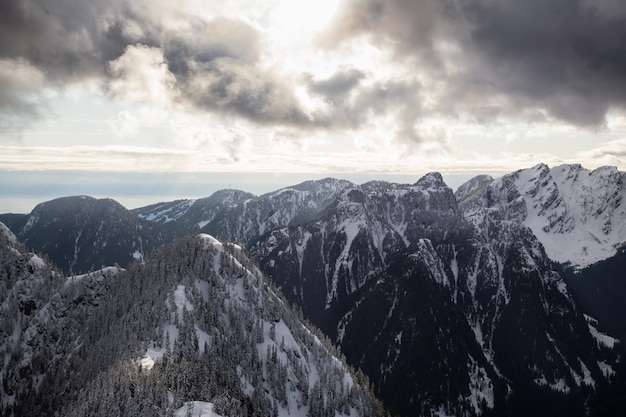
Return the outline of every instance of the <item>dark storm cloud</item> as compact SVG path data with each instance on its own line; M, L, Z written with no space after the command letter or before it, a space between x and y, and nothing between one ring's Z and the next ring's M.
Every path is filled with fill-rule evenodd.
M111 63L133 49L150 48L161 51L164 58L160 61L152 54L144 53L145 57L158 65L164 64L175 79L174 88L181 93L176 96L179 104L220 113L244 117L256 122L311 126L311 117L304 112L293 94L291 86L270 71L260 69L260 44L258 31L241 21L221 18L209 21L183 14L166 2L129 2L114 0L92 2L80 0L19 0L0 2L0 61L5 66L18 61L44 75L46 85L61 88L86 79L95 80L110 92L109 84L115 76L128 74L133 68L126 68L122 71L111 71ZM19 100L25 86L10 77L3 77L0 70L0 85L4 88L0 98L0 114L19 113L25 116L37 113L37 100ZM117 82L115 91L119 95L122 88ZM167 24L177 19L176 24Z
M493 4L475 1L469 3L464 11L472 27L470 40L480 56L485 57L489 74L500 90L513 97L518 96L532 104L546 108L552 116L580 125L598 125L603 123L605 113L612 106L623 107L626 103L626 37L626 20L624 16L607 14L595 7L603 1L595 3L576 0L532 0L523 2L507 1Z
M410 0L346 0L335 24L322 39L322 44L328 47L347 38L362 35L369 35L374 42L384 43L393 47L399 59L406 59L408 54L420 54L420 65L437 65L437 55L433 54L434 48L434 42L451 29L442 18L447 12L447 0L422 0L418 1Z
M626 12L618 0L530 0L526 1L508 0L425 1L417 2L406 0L350 0L326 40L326 44L338 43L353 36L367 35L375 42L393 47L397 57L410 55L416 58L415 62L422 67L428 57L432 58L432 71L439 71L437 64L446 58L436 42L449 42L461 49L453 64L461 69L455 73L436 73L448 82L448 90L439 106L442 112L447 107L463 112L476 112L475 118L489 120L497 115L515 116L536 108L546 110L550 116L578 125L595 126L603 124L606 111L613 107L625 108L626 101ZM485 105L476 105L481 98Z
M313 120L301 108L292 91L273 74L242 63L235 59L225 57L205 62L189 61L189 75L184 80L183 95L197 107L208 110L219 111L226 114L243 116L260 124L273 123L306 127L312 126Z
M412 78L388 80L370 80L370 76L354 68L336 73L327 79L315 80L309 77L307 81L310 91L320 95L326 99L330 109L326 114L316 114L315 123L325 127L341 129L356 129L364 127L372 120L380 116L393 116L396 122L396 131L391 133L397 142L406 147L412 148L426 139L416 131L414 126L423 114L422 97L422 85Z
M104 72L103 62L114 58L124 50L125 41L115 38L107 25L119 18L123 8L116 0L105 2L92 2L77 0L64 0L28 1L19 0L0 2L0 58L22 58L45 72L47 77L53 81L75 79Z

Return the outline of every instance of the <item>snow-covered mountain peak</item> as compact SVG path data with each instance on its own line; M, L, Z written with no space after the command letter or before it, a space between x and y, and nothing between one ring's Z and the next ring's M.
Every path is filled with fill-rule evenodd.
M624 201L626 193L626 174L619 171L614 167L603 167L590 171L579 165L562 165L552 168L540 163L532 168L520 170L497 179L481 190L469 195L457 192L460 204L466 216L471 218L489 213L503 219L516 221L528 226L542 243L551 259L578 267L584 267L614 255L618 249L626 243L626 205ZM465 183L460 189L470 189L474 184Z

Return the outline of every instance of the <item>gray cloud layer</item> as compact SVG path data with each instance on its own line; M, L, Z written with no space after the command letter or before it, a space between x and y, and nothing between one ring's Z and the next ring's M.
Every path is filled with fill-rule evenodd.
M625 108L626 101L626 12L618 0L469 0L458 2L451 0L429 0L416 2L409 0L349 0L336 24L325 41L326 45L343 41L355 36L366 35L375 43L392 47L398 57L406 60L408 55L416 58L417 65L423 66L425 61L449 84L446 98L439 103L441 112L473 112L477 120L485 120L500 115L518 115L532 109L542 109L551 116L577 125L594 126L603 124L606 111L613 107ZM454 57L454 64L462 69L458 73L443 73L441 64L446 58L437 46L437 42L449 42L463 51ZM487 104L497 98L497 105ZM487 105L475 105L481 101Z
M293 83L262 67L263 45L259 31L242 21L222 18L209 21L183 14L167 1L14 0L0 2L0 114L7 118L38 116L42 100L37 94L46 86L61 87L88 79L97 81L113 96L122 98L133 85L114 82L131 78L119 59L132 48L143 48L144 55L163 69L165 84L174 101L194 109L245 118L259 124L274 124L302 129L357 129L377 114L393 113L398 121L397 138L407 144L423 141L414 124L431 113L486 122L502 117L542 118L544 114L576 125L593 127L602 125L608 109L626 107L626 16L619 0L421 0L346 0L334 25L323 37L322 44L328 49L352 38L366 36L381 48L390 48L399 63L428 73L443 85L436 103L424 106L422 93L429 87L413 78L366 81L370 76L358 68L345 69L326 79L303 78L310 94L323 98L329 106L315 115L305 110L293 92Z

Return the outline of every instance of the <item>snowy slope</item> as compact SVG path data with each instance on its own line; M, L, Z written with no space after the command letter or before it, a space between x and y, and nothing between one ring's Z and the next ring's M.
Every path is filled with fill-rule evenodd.
M173 221L175 221L185 214L188 210L196 201L192 199L184 199L170 202L152 204L148 206L132 210L139 218L159 223L167 223Z
M551 259L580 268L615 255L618 249L626 244L626 174L613 167L603 167L590 171L578 165L563 165L553 168L541 164L532 168L517 171L497 179L474 194L458 193L466 187L460 187L457 193L461 207L469 218L477 219L487 214L501 218L520 222L529 227L541 242Z
M127 416L148 415L152 416L193 415L231 417L262 416L380 416L381 407L368 390L365 377L355 375L345 363L345 359L319 331L303 323L238 245L222 243L209 235L192 236L159 249L142 263L136 263L127 270L111 268L79 276L64 277L50 267L46 260L25 251L13 234L0 224L0 362L0 415Z
M169 243L179 237L197 234L205 226L212 221L219 212L238 203L256 197L251 194L243 191L231 189L225 189L217 191L208 197L194 200L179 200L171 202L160 203L132 210L138 217L158 224L160 242L164 244Z
M50 386L61 387L61 381L68 376L59 370L69 368L73 362L80 359L72 354L83 345L84 321L97 310L105 295L108 280L119 272L119 268L111 267L85 275L65 278L43 258L26 250L19 242L16 237L0 224L0 378L3 382L0 388L0 416L44 415L42 402L32 402L38 392L50 389ZM24 403L29 403L29 412L24 414Z

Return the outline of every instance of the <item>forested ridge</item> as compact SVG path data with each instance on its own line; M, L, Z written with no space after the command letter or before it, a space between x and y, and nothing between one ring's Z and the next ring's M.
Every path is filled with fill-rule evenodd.
M113 268L83 276L64 278L42 261L37 270L20 267L35 256L9 245L2 251L3 281L2 329L4 333L3 351L10 361L3 369L3 415L116 416L169 416L189 401L213 402L215 412L222 416L337 415L382 415L382 409L371 393L367 379L362 373L350 371L343 357L321 333L301 319L238 246L223 244L208 236L185 238L158 250L143 263L136 262L127 271ZM24 305L33 305L28 312Z

